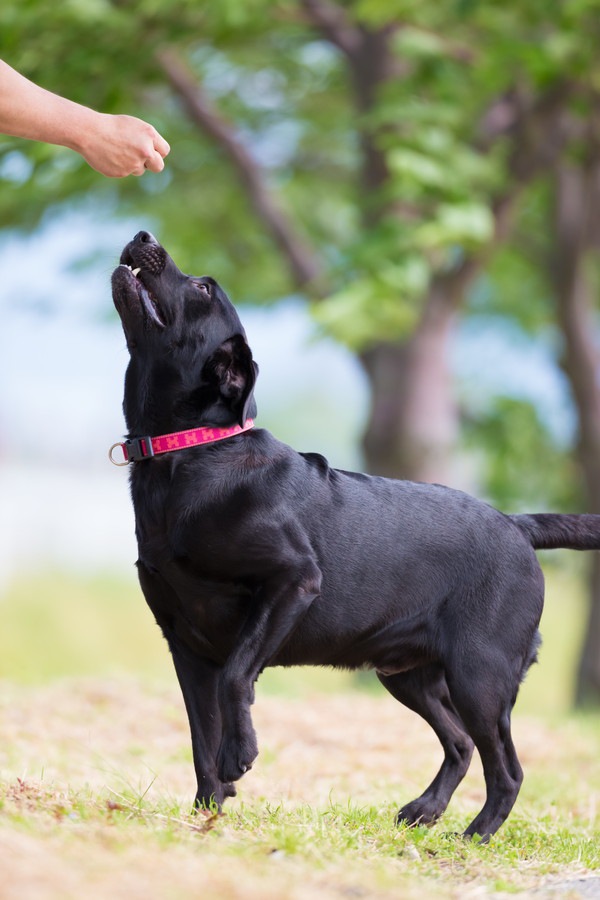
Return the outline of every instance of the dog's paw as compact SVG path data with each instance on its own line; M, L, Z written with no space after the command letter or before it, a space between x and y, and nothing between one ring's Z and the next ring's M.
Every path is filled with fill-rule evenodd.
M236 789L234 785L230 783L224 783L219 780L215 772L212 776L203 776L199 782L194 802L194 810L213 810L216 808L220 812L223 804L228 797L234 797L236 794Z
M419 825L426 826L434 824L444 810L438 810L433 804L422 799L418 799L402 807L398 813L396 819L397 824L412 827Z
M217 771L222 782L233 782L239 780L252 766L258 754L258 749L254 732L241 740L237 739L229 739L224 734L217 758Z
M194 803L193 812L202 810L204 811L216 809L220 812L224 803L227 798L236 796L236 787L230 783L224 783L218 782L215 786L213 790L205 786L197 791Z

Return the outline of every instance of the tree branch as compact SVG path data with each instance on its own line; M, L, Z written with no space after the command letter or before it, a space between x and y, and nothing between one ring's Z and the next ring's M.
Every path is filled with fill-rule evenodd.
M510 235L518 202L525 188L536 177L555 166L573 133L564 108L571 89L569 84L561 84L540 97L534 102L515 91L510 91L492 103L482 120L481 131L485 138L481 150L489 150L494 140L509 135L513 140L508 162L511 176L510 187L495 199L491 206L494 222L494 232L492 240L480 250L468 255L453 269L434 275L423 317L453 314L461 304L465 292L489 261L496 247L504 243Z
M360 31L350 20L344 8L328 0L300 0L311 24L321 32L325 38L350 58L354 58L359 50L362 42Z
M266 227L284 257L296 287L305 288L310 285L314 288L321 274L321 267L314 252L296 231L287 215L276 202L266 183L259 166L236 135L233 126L218 112L202 89L197 80L174 52L164 49L157 53L156 58L171 85L193 122L214 140L228 156L235 169L255 211Z

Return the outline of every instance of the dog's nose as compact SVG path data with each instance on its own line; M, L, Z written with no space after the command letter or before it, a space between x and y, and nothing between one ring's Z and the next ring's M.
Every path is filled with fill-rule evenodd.
M133 243L152 243L157 244L158 242L154 236L150 232L144 231L139 231L133 239Z

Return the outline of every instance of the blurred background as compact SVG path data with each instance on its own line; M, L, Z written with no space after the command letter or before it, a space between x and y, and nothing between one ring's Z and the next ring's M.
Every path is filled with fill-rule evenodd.
M136 553L126 471L110 466L106 450L124 431L120 405L127 351L110 296L109 278L123 245L141 228L152 230L184 271L215 276L238 305L260 370L258 423L298 449L323 452L335 466L455 485L509 511L600 511L600 400L597 296L600 229L600 0L558 3L551 12L537 0L498 4L463 0L442 4L404 0L143 0L68 0L51 5L38 0L6 0L0 9L0 57L40 85L100 111L135 114L153 123L173 148L162 174L114 181L101 177L72 151L0 136L0 678L31 682L75 674L129 673L171 678L170 659L137 586L133 569ZM542 658L526 685L522 707L552 711L600 705L600 566L597 554L557 553L542 557L549 584ZM265 682L274 691L356 684L351 675L266 673Z

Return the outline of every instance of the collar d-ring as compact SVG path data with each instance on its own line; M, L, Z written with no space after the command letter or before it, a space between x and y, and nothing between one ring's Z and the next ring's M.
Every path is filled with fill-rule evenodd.
M125 445L124 442L115 442L110 448L108 452L108 456L111 463L116 466L121 467L129 465L129 459L127 458ZM114 452L117 447L121 448L123 455L123 459L124 460L120 461L113 456Z

